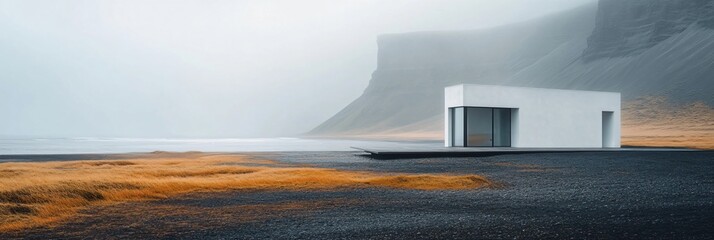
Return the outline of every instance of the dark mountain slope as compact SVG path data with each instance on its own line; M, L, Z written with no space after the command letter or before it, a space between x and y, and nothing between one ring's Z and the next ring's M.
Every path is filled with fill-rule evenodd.
M388 131L441 131L443 118L443 87L464 83L492 84L573 89L619 91L626 100L648 95L664 96L678 102L702 101L711 104L714 100L711 95L714 90L714 33L712 15L712 1L672 0L603 0L598 4L593 4L533 21L489 29L454 32L422 32L379 36L378 67L363 95L333 117L313 130L310 135L336 135L365 134Z

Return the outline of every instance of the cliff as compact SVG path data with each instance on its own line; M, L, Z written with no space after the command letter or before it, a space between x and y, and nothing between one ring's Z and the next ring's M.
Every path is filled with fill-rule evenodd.
M596 25L592 35L588 40L588 46L583 55L586 60L611 57L619 57L640 54L668 39L685 31L693 25L704 28L714 29L714 1L706 0L600 0L599 9Z
M678 102L703 101L710 104L714 101L710 94L714 91L714 27L713 1L685 0L602 0L597 4L592 4L532 21L487 29L453 32L423 32L383 35L378 38L378 66L362 96L308 134L315 135L356 135L373 133L418 131L442 132L443 106L443 87L463 83L492 84L569 89L616 91L623 93L624 101L644 96L663 96Z

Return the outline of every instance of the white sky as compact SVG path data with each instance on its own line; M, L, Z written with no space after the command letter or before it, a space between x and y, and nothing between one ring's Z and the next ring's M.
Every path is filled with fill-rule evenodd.
M110 1L94 0L0 0L0 137L262 137L289 136L308 131L340 110L363 92L376 66L376 36L385 33L420 31L475 29L516 22L575 7L591 0L369 0L358 1L316 0L256 0L234 1L212 0L179 1L123 0Z

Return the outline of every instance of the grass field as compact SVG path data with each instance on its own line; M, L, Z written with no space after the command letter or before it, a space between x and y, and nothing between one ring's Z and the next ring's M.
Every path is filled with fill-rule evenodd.
M627 102L623 105L622 116L622 144L632 146L675 147L682 147L702 149L714 149L714 108L701 102L697 102L684 105L671 104L666 98L658 97L649 97Z
M290 165L263 159L258 159L248 156L194 153L156 153L150 154L125 156L114 160L100 160L78 161L0 163L0 230L5 231L52 224L74 216L80 209L94 205L165 198L179 194L198 191L252 190L318 190L323 189L376 187L424 190L456 190L475 189L496 186L490 180L478 175L393 174L358 171L348 171L314 167Z

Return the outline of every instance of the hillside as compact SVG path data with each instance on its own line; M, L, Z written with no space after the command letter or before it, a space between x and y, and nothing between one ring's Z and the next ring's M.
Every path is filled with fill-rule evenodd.
M487 29L451 32L423 32L383 35L378 38L378 66L362 96L331 118L311 131L309 135L347 136L414 135L423 138L441 138L443 112L443 88L450 85L466 83L510 85L568 89L599 90L622 92L624 101L631 101L649 96L664 97L677 106L701 101L705 107L714 104L714 37L714 1L666 0L602 0L597 3L527 22Z

